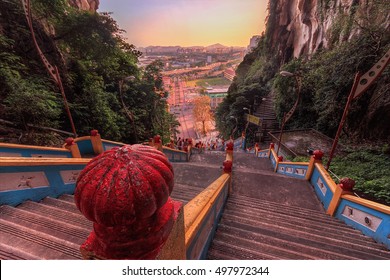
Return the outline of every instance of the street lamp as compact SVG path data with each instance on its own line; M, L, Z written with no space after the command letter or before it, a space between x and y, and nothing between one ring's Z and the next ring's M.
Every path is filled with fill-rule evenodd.
M136 77L132 76L128 76L128 77L123 78L118 82L119 90L119 94L122 105L128 119L132 125L136 143L138 141L137 136L134 114L129 110L125 104L123 96L123 88L125 81L134 81Z
M302 79L302 78L299 72L293 73L286 71L282 71L281 70L280 75L286 77L293 77L295 78L296 86L297 98L292 108L286 113L284 113L279 138L277 152L277 157L278 155L279 149L281 145L282 136L285 123L289 120L295 111L300 100L301 95Z
M243 107L243 110L245 110L249 112L249 114L251 114L251 110L249 108L245 107Z

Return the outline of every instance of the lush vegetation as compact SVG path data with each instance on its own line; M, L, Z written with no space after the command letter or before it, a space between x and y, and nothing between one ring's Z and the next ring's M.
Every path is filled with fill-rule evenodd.
M99 14L79 11L68 6L65 0L56 0L50 1L39 0L32 1L33 25L38 44L50 63L58 67L76 130L79 135L87 135L91 129L98 129L103 138L130 143L140 142L165 131L173 130L178 124L174 117L166 112L165 93L162 89L161 64L157 62L143 69L138 68L137 63L140 54L133 45L126 42L123 36L123 32L112 17L106 13ZM0 1L1 18L0 23L0 102L1 118L14 122L28 133L34 133L36 129L30 126L47 126L71 132L70 122L64 110L64 104L57 84L52 80L42 63L34 46L24 13L20 1L14 0Z
M343 157L336 157L332 162L331 169L339 178L346 177L352 178L356 182L355 189L362 196L390 205L390 151L388 145L386 145L379 147L363 147L351 150ZM334 181L338 182L337 177Z
M232 83L229 80L223 77L218 77L220 78L208 78L196 80L195 82L197 86L205 88L217 86L228 86Z
M341 16L336 19L327 37L330 47L317 52L309 58L305 57L284 61L271 45L272 37L276 28L277 22L275 1L269 1L269 12L266 31L259 41L257 48L247 55L237 69L235 79L229 89L228 95L216 110L216 124L219 131L227 138L234 131L237 138L245 128L246 122L244 117L247 112L244 108L250 108L253 113L264 97L275 98L275 109L280 124L284 114L289 111L296 99L297 83L295 79L281 76L279 72L283 70L298 74L302 77L302 98L293 116L286 125L285 129L296 129L313 128L333 138L337 130L356 72L366 73L390 48L390 34L388 24L384 24L383 10L390 10L390 3L385 0L377 0L368 13L359 9L359 5L353 4L350 16ZM390 141L390 128L388 120L390 116L390 99L388 93L390 81L390 68L386 68L378 82L359 98L353 101L340 139L346 146L364 142L379 143ZM388 202L390 195L388 171L389 167L388 155L379 156L382 151L374 151L358 152L359 156L353 154L335 159L331 166L339 176L347 176L357 180L357 189L376 198ZM247 132L247 140L253 145L256 127L250 123ZM327 13L327 7L321 0L320 13Z

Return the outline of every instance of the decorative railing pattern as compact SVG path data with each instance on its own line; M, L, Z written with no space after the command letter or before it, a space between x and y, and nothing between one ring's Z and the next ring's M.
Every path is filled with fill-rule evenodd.
M34 158L0 157L0 205L6 204L15 206L26 200L38 201L47 196L56 197L62 194L72 194L75 188L75 184L79 174L89 161L88 159Z
M257 153L257 157L262 158L268 158L269 156L270 150L268 149L264 150L258 150Z
M331 178L328 173L325 169L322 164L315 164L315 169L314 167L313 173L310 179L310 182L313 187L316 194L319 199L323 205L325 209L328 209L329 207L334 194L337 187L336 184Z
M117 142L105 140L102 139L102 144L104 152L105 151L111 150L113 148L117 147L121 147L125 145L124 143Z
M163 152L167 157L170 162L187 162L189 159L188 152L183 151L170 148L166 147L163 147Z
M42 158L40 157L63 158L71 158L72 156L71 152L64 148L57 148L37 146L2 143L0 143L0 157L35 157Z
M277 170L277 174L278 173L286 175L293 177L300 178L304 179L306 175L308 168L309 163L303 163L294 162L296 163L283 162L279 162Z
M343 221L347 224L364 233L365 235L373 237L376 241L385 244L390 250L390 208L378 203L359 198L352 195L346 194L341 196L340 203L335 214L335 217Z

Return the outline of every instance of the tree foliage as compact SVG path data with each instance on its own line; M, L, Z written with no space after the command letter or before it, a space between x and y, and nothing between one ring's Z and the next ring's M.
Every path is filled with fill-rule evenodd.
M146 140L161 131L161 123L167 123L174 128L178 123L165 109L166 103L162 89L161 64L156 63L145 69L140 69L137 65L139 54L134 45L125 42L124 33L109 13L94 13L76 10L68 5L65 0L57 0L49 1L37 0L32 2L33 24L38 44L51 64L58 67L78 135L87 135L91 129L98 129L103 138L132 143ZM25 128L27 123L40 126L50 126L54 128L70 131L70 123L65 112L58 86L51 80L42 63L32 42L30 33L20 1L14 0L0 1L0 101L1 117L16 122ZM125 81L123 91L124 107L120 97L120 84L130 76L136 77L134 81ZM126 110L134 115L134 123L127 118Z
M201 123L201 129L203 136L204 134L205 136L209 129L207 124L213 121L213 117L211 113L210 101L210 97L205 95L204 96L200 96L194 99L194 106L193 111L194 121L198 123Z

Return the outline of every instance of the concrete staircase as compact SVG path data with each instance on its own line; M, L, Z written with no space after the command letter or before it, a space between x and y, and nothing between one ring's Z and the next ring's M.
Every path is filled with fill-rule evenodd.
M73 195L63 195L56 199L48 197L39 202L27 201L15 207L4 205L0 206L0 259L26 259L30 260L41 259L62 259L69 260L82 258L79 248L92 230L93 224L81 214L75 205ZM212 182L219 177L222 171L219 167L225 158L223 153L215 153L210 155L194 155L191 162L182 164L178 163L173 164L175 175L175 186L171 196L172 198L185 204L199 193Z
M63 195L57 199L47 197L40 202L27 201L16 207L7 206L7 205L0 206L0 259L27 259L31 260L40 259L64 259L69 260L82 258L79 249L80 245L85 241L92 229L92 222L88 221L77 209L72 195Z
M208 254L208 259L268 259L272 260L297 259L390 259L390 251L370 238L365 236L359 231L353 229L326 214L308 182L272 173L273 168L268 159L256 159L245 154L235 153L233 193L229 198Z
M208 255L208 259L390 259L390 251L359 232L325 214L321 204L317 199L309 183L274 173L272 166L267 159L260 159L242 152L234 153L233 180L234 191L229 198ZM92 223L84 218L77 209L72 195L63 195L56 199L48 197L39 202L26 201L17 207L0 206L0 259L81 259L79 248L92 230ZM175 185L172 196L176 200L186 203L217 178L222 172L221 167L226 155L222 152L207 152L203 154L193 154L189 163L174 163Z
M176 200L186 203L193 198L218 178L222 173L221 167L225 157L225 152L204 152L200 154L192 154L191 157L190 162L182 163L172 163L175 175L175 186L171 196Z
M258 117L263 120L262 121L261 131L263 134L262 141L260 142L270 142L271 138L268 134L268 132L273 131L279 130L279 123L277 119L274 107L274 97L272 93L271 93L265 98L266 99L261 101L254 112L254 115Z

